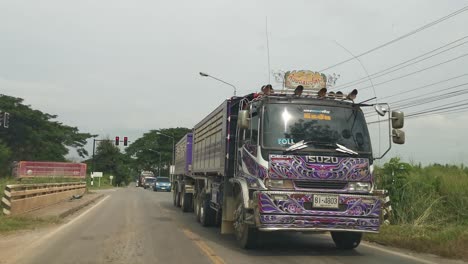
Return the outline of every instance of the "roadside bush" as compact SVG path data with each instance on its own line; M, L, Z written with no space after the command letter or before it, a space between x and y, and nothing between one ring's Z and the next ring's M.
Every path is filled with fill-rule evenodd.
M376 168L376 173L377 183L379 187L389 190L393 211L391 222L395 224L404 224L434 226L450 223L459 224L468 224L468 170L462 166L433 164L423 168L419 165L411 165L407 163L401 162L399 158L393 158L381 168Z

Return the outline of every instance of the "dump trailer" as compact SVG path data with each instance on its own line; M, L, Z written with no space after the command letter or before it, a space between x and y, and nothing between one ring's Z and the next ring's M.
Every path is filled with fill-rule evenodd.
M343 249L352 249L359 245L363 233L377 233L381 224L385 191L376 189L373 173L373 162L377 158L373 156L369 132L362 108L373 107L388 122L389 145L386 154L393 143L404 144L403 113L390 110L388 104L359 104L354 102L358 91L347 94L328 92L315 73L307 71L303 74L289 75L290 79L285 81L287 89L303 84L305 93L300 96L294 95L291 89L273 95L257 94L229 98L196 125L191 132L178 142L175 149L176 165L172 180L174 204L186 212L194 211L196 218L203 226L220 225L222 234L234 233L241 247L246 248L255 247L259 235L263 232L290 231L313 232L329 231L337 247Z

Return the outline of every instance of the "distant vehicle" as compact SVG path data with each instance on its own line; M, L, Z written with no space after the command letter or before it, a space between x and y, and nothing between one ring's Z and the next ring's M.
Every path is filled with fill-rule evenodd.
M150 171L142 171L140 174L139 178L138 179L138 186L141 187L145 187L145 179L148 177L154 177L154 174Z
M144 189L150 188L154 188L153 187L155 183L156 179L155 177L145 177Z
M171 183L168 177L157 177L156 180L155 185L154 183L153 190L156 191L166 191L170 192L171 190Z

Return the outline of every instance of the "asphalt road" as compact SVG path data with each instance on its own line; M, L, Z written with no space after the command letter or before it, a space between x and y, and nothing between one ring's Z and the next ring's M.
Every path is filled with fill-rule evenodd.
M352 251L343 251L337 250L328 234L270 233L262 237L262 245L256 250L243 250L237 247L234 235L220 235L217 227L204 228L197 223L192 213L182 213L180 209L172 207L172 193L155 192L134 187L129 187L111 192L95 206L87 209L62 226L55 229L46 235L26 246L16 262L25 264L36 263L62 264L73 263L185 263L266 263L270 264L281 263L362 263L446 263L445 260L415 254L411 255L365 244Z

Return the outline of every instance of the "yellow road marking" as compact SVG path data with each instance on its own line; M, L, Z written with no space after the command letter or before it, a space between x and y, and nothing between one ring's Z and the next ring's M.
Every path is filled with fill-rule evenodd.
M205 255L210 259L213 264L225 264L226 262L219 256L215 254L214 250L209 247L202 239L192 232L190 230L183 228L182 230L185 235L196 244Z

